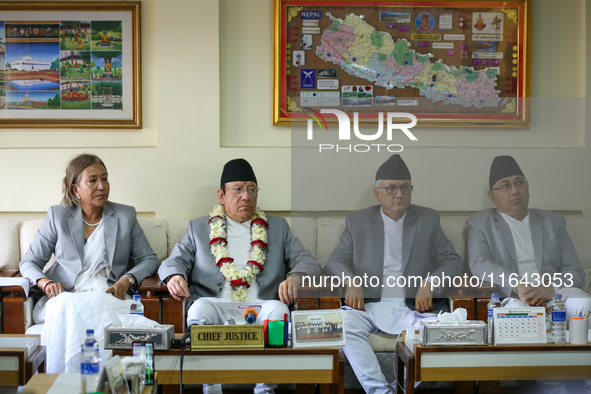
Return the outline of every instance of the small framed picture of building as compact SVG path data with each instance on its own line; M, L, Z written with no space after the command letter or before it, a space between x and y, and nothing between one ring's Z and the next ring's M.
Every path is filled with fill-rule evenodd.
M17 1L2 1L0 5L0 112L0 128L141 128L140 2L58 2L36 3Z
M337 309L332 310L324 310L292 311L292 343L294 348L327 347L341 347L345 346L345 334L343 325L344 321L344 314L343 310Z

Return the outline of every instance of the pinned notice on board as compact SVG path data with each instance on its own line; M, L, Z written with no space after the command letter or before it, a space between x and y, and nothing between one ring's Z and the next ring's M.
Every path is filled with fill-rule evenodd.
M320 32L320 28L318 27L302 27L302 33L305 34L319 34Z
M411 40L416 40L435 41L441 41L441 34L425 34L413 33L411 36Z
M439 30L453 30L453 13L440 13L439 16Z
M440 42L435 42L432 44L432 48L437 49L453 49L454 47L454 43Z
M503 57L503 53L501 52L473 52L472 54L472 58L477 59L502 59Z
M339 88L339 80L337 79L319 79L317 82L317 89L330 90L338 90Z

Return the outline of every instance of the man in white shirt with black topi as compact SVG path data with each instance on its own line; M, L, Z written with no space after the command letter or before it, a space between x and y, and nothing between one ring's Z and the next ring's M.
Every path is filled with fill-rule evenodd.
M493 161L490 171L488 196L496 207L481 211L467 218L469 265L473 275L490 280L498 286L501 297L514 298L504 301L504 305L513 307L525 306L552 306L554 295L560 292L567 307L567 320L591 309L591 296L581 289L584 284L585 274L565 226L566 222L563 216L551 212L535 209L529 209L529 184L515 159L510 156L497 156ZM566 393L566 387L563 382L553 381L538 381L541 388L548 393ZM543 278L552 280L545 283Z
M215 207L209 215L190 221L186 232L180 243L176 244L169 258L162 263L158 273L167 286L172 296L177 299L188 298L187 324L223 324L231 318L238 324L245 324L243 313L248 306L259 309L255 324L262 324L267 319L283 319L285 313L289 313L287 305L296 301L295 289L301 282L301 275L319 275L321 267L297 238L293 236L285 219L265 214L257 207L258 183L252 167L245 159L235 159L226 163L222 172L220 188L217 193L220 204ZM258 383L255 388L255 394L272 393L276 385ZM221 384L204 384L204 394L221 394Z
M410 325L418 327L421 320L438 318L435 313L449 310L446 299L442 296L440 287L431 286L431 282L444 283L443 277L453 277L461 273L462 263L451 242L445 235L441 227L439 214L435 210L411 204L412 188L410 171L399 154L391 156L376 172L374 194L380 204L347 214L346 225L339 244L327 262L325 269L328 274L339 277L373 277L373 284L346 283L345 302L349 308L345 310L344 326L346 339L344 352L364 390L369 394L383 394L397 392L392 384L386 381L368 339L370 333L398 334Z

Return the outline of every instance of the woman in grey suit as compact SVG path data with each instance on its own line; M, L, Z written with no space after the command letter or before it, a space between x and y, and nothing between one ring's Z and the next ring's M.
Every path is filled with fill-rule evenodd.
M137 290L143 279L155 273L158 267L156 256L137 221L135 208L107 201L110 189L106 167L101 159L94 155L82 154L72 159L68 164L63 184L63 204L50 207L46 218L32 244L20 264L20 273L45 293L35 307L34 314L35 323L44 323L41 333L42 344L47 345L47 372L70 372L79 368L78 356L80 351L80 343L84 338L86 328L93 328L102 348L103 327L111 323L120 323L117 314L128 313L132 301L126 301L128 290ZM48 268L43 270L53 253L57 260ZM127 271L130 259L134 261L135 267Z

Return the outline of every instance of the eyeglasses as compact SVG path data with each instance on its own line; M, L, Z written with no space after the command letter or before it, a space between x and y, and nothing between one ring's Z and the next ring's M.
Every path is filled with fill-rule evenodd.
M413 185L405 184L401 186L376 187L379 189L385 189L388 195L395 195L397 192L399 188L403 194L410 194L413 190Z
M238 196L244 194L242 193L246 190L249 195L254 196L258 194L259 188L255 187L250 187L246 188L242 187L235 187L231 189L228 190L230 191L234 194Z
M497 188L491 188L491 190L498 190L504 193L508 193L512 190L512 186L515 185L517 189L521 190L521 189L525 188L529 181L525 180L520 180L513 183L508 182L502 184Z

